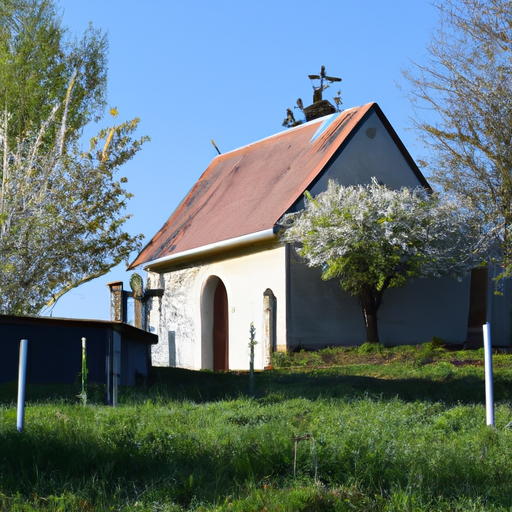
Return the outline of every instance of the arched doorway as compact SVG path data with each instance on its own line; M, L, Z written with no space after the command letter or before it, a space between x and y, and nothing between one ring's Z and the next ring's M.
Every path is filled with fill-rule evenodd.
M216 371L223 371L229 369L229 334L228 311L228 303L226 287L220 278L216 276L211 276L206 282L203 288L201 300L201 368L206 369L212 369Z

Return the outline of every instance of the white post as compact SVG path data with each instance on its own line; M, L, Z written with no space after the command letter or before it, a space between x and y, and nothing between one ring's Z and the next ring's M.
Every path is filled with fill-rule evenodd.
M486 404L486 420L487 424L493 427L495 426L493 393L493 379L492 356L492 349L490 327L489 321L483 325L484 345L485 373L485 382Z
M19 433L23 432L24 426L24 410L25 394L26 372L27 354L28 344L28 340L22 339L20 343L19 369L18 380L18 387L17 410L17 429Z

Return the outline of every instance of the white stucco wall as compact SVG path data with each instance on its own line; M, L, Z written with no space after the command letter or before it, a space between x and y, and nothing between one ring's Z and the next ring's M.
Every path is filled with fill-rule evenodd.
M419 344L429 341L435 336L453 344L461 344L465 342L467 337L470 293L470 275L460 280L448 277L416 278L410 281L402 288L390 289L386 291L379 313L379 325L381 342L385 345Z
M195 368L194 350L198 331L200 336L199 327L196 323L196 304L194 295L195 279L200 269L194 268L180 270L166 274L160 274L148 272L148 288L157 288L164 289L164 294L162 298L153 297L149 303L149 330L159 336L158 344L152 347L152 365L157 366L179 366L187 368Z
M271 289L276 299L276 345L284 345L286 338L286 322L285 299L286 286L285 271L285 247L279 244L274 244L261 247L255 252L239 252L219 261L206 261L195 267L176 270L162 274L148 272L148 287L164 287L164 294L162 298L152 298L150 306L149 329L159 335L159 344L153 348L152 356L153 366L173 366L195 369L212 369L212 357L206 357L202 345L202 336L203 320L201 312L201 300L203 289L210 278L215 276L222 280L226 288L228 300L229 346L229 369L234 370L249 370L249 332L251 321L256 328L255 369L262 369L266 362L263 339L264 329L263 294L267 288Z
M462 343L466 340L469 308L469 294L470 281L469 277L459 281L448 277L418 279L411 280L404 288L386 290L378 313L380 341L385 345L417 344L429 341L436 336L450 343ZM337 345L346 346L359 345L367 341L362 310L357 299L342 291L336 279L322 282L320 269L307 267L292 249L290 255L290 272L289 301L290 309L288 335L289 346L316 349Z
M326 190L328 180L333 179L342 185L347 186L370 183L372 177L375 177L390 188L397 189L404 187L416 188L421 185L397 146L375 112L365 121L355 134L336 160L327 171L315 184L310 191L314 195Z

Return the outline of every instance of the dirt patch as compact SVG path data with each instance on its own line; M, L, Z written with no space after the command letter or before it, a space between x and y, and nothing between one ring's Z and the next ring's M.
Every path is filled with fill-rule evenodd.
M482 366L484 365L483 361L471 360L462 360L457 359L449 361L451 364L457 367L471 366L475 367Z

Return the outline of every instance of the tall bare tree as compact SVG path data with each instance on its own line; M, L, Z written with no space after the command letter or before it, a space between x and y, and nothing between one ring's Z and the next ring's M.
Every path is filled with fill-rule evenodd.
M512 273L512 7L511 0L434 0L439 16L439 24L427 49L427 57L424 63L415 63L404 73L409 85L408 94L414 104L416 116L414 123L429 152L423 164L431 182L440 186L447 192L463 195L469 199L471 207L478 212L486 227L488 236L496 242L497 250L492 256L504 267L504 275Z

